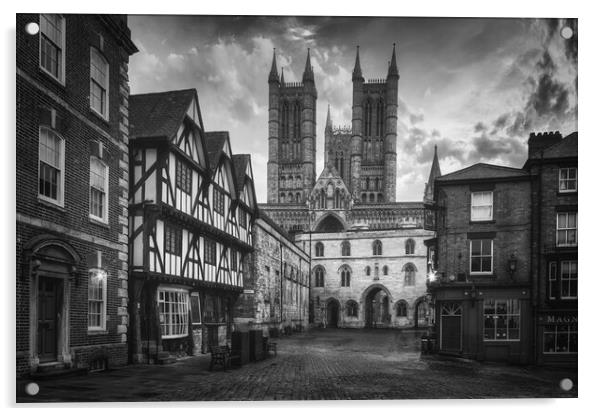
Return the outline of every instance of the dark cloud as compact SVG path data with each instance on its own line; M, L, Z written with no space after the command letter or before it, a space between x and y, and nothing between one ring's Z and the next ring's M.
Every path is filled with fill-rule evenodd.
M485 130L486 129L486 125L482 122L478 122L474 127L474 131L476 132L480 132Z

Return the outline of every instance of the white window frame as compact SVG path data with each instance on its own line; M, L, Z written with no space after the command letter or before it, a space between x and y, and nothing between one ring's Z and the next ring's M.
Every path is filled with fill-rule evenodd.
M162 339L169 339L180 338L188 336L189 330L188 332L190 309L189 291L187 289L161 286L157 289L157 306L159 310L160 319L161 335ZM182 319L182 323L175 323L165 322L165 320L174 315L173 306L177 310L175 311ZM174 293L176 297L176 302L166 302L166 297L164 294L164 300L161 302L161 293L167 294L170 293ZM168 312L161 312L161 304L170 305ZM183 329L183 332L174 333L174 326L176 326ZM181 295L182 299L179 298Z
M88 276L88 331L106 331L106 324L107 294L107 280L108 276L106 270L95 268L89 269ZM102 302L100 314L101 326L90 326L90 302ZM90 287L93 273L101 279L102 299L100 300L96 299L92 300L90 298Z
M90 103L90 107L92 111L107 121L109 118L109 94L110 66L108 61L101 52L101 51L96 48L92 47L90 49L90 89L89 93ZM105 98L104 103L104 107L100 113L93 105L92 102L92 90L93 82L97 84L102 88L104 88ZM93 70L92 65L94 53L98 57L105 66L106 71L105 76L105 84L103 85L97 80L93 76Z
M493 221L493 191L479 191L477 192L471 192L471 221L475 222L484 221ZM475 205L475 196L480 195L486 195L490 195L490 203L484 204ZM486 217L477 217L475 214L475 208L482 208L484 207L490 207L489 215Z
M485 299L483 306L483 342L519 342L521 338L521 303L520 299ZM503 315L506 319L506 338L497 338L497 318ZM491 316L494 320L494 338L485 338L485 317ZM516 328L518 331L518 338L509 338L509 329L508 322L510 317L515 317L518 321L518 327ZM494 313L491 314L485 313L485 302L489 300L493 302ZM506 305L506 314L497 314L497 304L505 301ZM515 301L518 309L518 313L509 313L508 310L511 301Z
M470 268L470 275L492 275L494 268L494 254L493 239L483 238L476 238L470 240L469 254ZM491 255L490 253L491 261L491 271L472 271L472 260L473 256L472 253L472 249L473 241L483 241L486 240L490 240L491 244ZM482 258L487 256L480 255L478 257ZM482 246L481 249L482 251Z
M561 260L558 270L558 281L560 293L560 299L565 300L573 300L578 299L578 294L575 294L575 296L563 296L563 285L564 281L567 281L570 287L573 281L578 284L578 271L575 275L574 279L570 278L572 275L569 270L569 278L565 279L563 277L563 266L567 263L570 271L570 264L575 262L575 266L578 270L578 264L577 260Z
M103 161L101 159L91 155L90 162L90 179L88 197L89 195L89 218L93 220L108 224L109 186L109 166ZM104 187L105 201L103 208L102 217L98 217L92 213L92 162L94 161L98 162L105 167Z
M43 126L39 126L38 145L38 175L37 179L38 183L38 198L40 199L62 207L64 206L64 188L65 166L65 141L61 135L60 135L54 130L49 127ZM59 166L52 166L60 171L58 180L57 181L57 200L40 193L39 184L41 169L41 165L42 161L40 155L40 148L41 144L40 139L44 129L59 139L59 152L60 150Z
M578 213L570 211L568 212L557 212L556 231L556 247L576 247L578 243ZM559 233L564 232L567 237L566 239L568 242L568 232L571 230L575 230L575 243L567 243L559 244ZM563 228L559 228L559 218L562 214L567 216L567 227ZM568 218L571 214L575 214L575 228L568 228Z
M558 192L561 193L573 193L577 192L578 186L578 168L576 167L566 167L564 168L560 168L559 170L558 181L559 179L558 186ZM571 170L574 170L575 174L574 180L575 182L575 188L573 189L562 189L561 183L565 182L569 182L568 181L572 180L569 176ZM563 170L567 172L567 179L563 179L562 174Z
M61 21L61 36L60 45L56 45L59 49L61 55L58 64L58 77L53 74L47 69L42 65L42 42L43 36L49 38L49 37L44 34L43 29L42 21L44 14L40 14L39 17L40 26L39 37L39 68L45 73L64 86L65 84L65 77L66 33L66 20L64 16L57 14L56 15L60 17Z

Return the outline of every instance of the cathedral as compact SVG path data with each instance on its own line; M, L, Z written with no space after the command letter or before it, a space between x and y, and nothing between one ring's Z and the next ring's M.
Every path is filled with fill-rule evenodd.
M334 127L328 107L324 136L324 167L316 179L316 130L317 93L309 48L301 82L286 82L283 73L278 74L275 50L268 79L269 95L267 203L259 206L274 222L290 234L311 259L310 319L317 325L340 327L409 327L426 325L429 319L428 303L426 299L426 251L423 241L432 237L432 232L423 230L424 211L422 202L397 202L396 195L398 86L399 76L394 44L386 78L365 79L362 72L358 47L352 75L352 118L350 127Z

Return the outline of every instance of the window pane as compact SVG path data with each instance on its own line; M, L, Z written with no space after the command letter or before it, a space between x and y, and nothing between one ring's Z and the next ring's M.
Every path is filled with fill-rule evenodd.
M473 256L482 254L481 253L481 240L472 240L471 249L471 253Z
M558 214L558 224L557 228L560 229L565 229L567 224L567 215L565 214Z

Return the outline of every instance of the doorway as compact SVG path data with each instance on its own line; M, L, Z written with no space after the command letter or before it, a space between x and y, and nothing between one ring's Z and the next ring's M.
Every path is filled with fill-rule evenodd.
M60 296L62 284L60 279L45 277L40 277L38 281L38 300L37 305L38 317L37 324L38 356L40 362L49 362L57 360L58 344L58 315L61 310Z
M458 303L446 303L441 305L441 323L440 348L442 351L461 352L462 348L462 306Z
M336 299L332 299L328 301L327 306L327 323L328 327L334 327L334 328L338 327L339 313L340 310L338 301L334 300Z
M391 318L389 307L390 299L387 292L381 287L377 286L370 290L365 297L365 328L375 328L388 326L390 324Z

